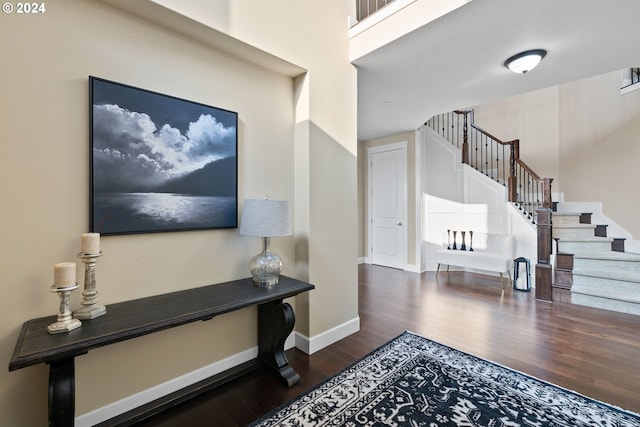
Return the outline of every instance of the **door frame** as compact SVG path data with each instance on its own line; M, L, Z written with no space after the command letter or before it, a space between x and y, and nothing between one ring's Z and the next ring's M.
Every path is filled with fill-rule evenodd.
M407 270L407 253L408 231L407 217L408 201L407 163L408 161L408 141L403 141L377 146L367 148L367 189L366 193L367 201L367 251L366 249L368 264L372 263L372 248L373 232L372 223L373 201L372 192L373 172L371 167L373 154L376 154L389 151L402 150L402 155L403 181L402 179L403 208L402 221L404 225L403 230L402 260L403 270Z

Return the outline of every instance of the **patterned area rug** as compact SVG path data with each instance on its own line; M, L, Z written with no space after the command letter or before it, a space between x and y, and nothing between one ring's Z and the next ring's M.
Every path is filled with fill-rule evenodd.
M640 426L640 415L622 410L446 346L409 332L405 332L330 379L255 422L252 426L304 427L311 426L409 426L414 427L465 426L508 427L525 426L573 427L590 426L609 427Z

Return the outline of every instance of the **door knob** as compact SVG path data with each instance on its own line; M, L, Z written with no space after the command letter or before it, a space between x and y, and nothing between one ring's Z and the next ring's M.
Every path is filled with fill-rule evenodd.
M400 222L395 225L400 226L403 224Z

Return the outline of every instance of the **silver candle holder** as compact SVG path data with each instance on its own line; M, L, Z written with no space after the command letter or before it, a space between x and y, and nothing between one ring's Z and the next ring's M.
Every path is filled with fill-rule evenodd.
M81 259L85 266L84 288L82 293L83 297L82 303L82 307L74 312L74 316L78 319L92 319L106 314L106 306L97 304L97 292L95 274L95 267L97 260L103 253L99 252L91 254L81 252L76 256Z
M78 283L74 283L67 286L56 286L55 284L51 286L50 291L59 295L60 303L59 312L57 316L57 321L47 326L47 330L49 334L56 334L69 332L81 326L81 321L72 317L72 312L70 308L70 298L72 291L78 288Z

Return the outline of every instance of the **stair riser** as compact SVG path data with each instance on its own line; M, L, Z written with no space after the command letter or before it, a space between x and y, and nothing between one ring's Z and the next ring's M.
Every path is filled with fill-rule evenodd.
M572 255L565 254L561 253L557 253L559 254L556 254L556 269L562 269L572 271L574 266L574 256Z
M553 237L562 239L581 238L590 238L596 236L593 228L586 229L584 228L553 228Z
M558 243L558 252L574 253L597 252L602 252L611 251L611 241L606 241L580 242L564 241L564 243L561 239Z
M595 270L610 271L627 271L640 272L640 262L628 261L621 261L601 259L590 259L574 257L574 269L578 270L581 269Z
M599 295L602 294L602 289L609 289L626 293L637 298L640 294L640 283L636 282L631 282L621 281L604 278L600 278L589 276L584 276L574 273L573 276L572 292L588 294L593 292Z
M564 225L579 224L580 222L580 216L578 215L573 216L573 215L569 216L563 215L553 215L552 213L552 223L555 225Z
M591 307L605 309L613 311L636 315L640 315L640 304L637 304L623 301L611 300L604 298L578 294L571 294L571 301L572 303Z

